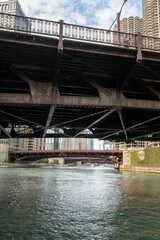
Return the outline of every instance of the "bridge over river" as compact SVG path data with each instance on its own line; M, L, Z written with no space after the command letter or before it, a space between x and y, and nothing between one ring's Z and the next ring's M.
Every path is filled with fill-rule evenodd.
M36 151L11 151L9 152L9 156L10 162L27 161L34 161L45 158L45 159L50 158L62 158L67 162L80 161L85 162L104 163L117 163L121 164L122 162L123 152L118 150L48 150L46 151L40 150Z
M31 18L0 13L0 126L0 138L47 137L81 137L105 139L120 141L151 140L156 141L160 139L160 39L151 37L142 36L138 33L134 34L110 31L108 30L70 24L60 21L59 22L47 20ZM47 129L61 128L60 133L54 133Z

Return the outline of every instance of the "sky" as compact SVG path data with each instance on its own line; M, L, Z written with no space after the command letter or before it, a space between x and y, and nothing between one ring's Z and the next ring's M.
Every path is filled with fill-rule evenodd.
M21 6L25 13L29 17L33 17L40 18L57 21L61 19L68 23L81 25L88 26L93 26L108 29L116 17L116 13L119 12L124 0L44 0L19 0ZM125 4L121 15L121 19L129 15L138 16L142 17L142 7L141 0L137 1L133 0L128 0Z

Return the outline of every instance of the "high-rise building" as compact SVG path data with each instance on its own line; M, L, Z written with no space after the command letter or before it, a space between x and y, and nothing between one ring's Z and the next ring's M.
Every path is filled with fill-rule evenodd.
M137 34L139 31L142 35L143 31L143 19L138 17L139 16L133 17L134 16L129 16L125 18L123 18L120 22L120 32L128 33ZM114 31L117 31L117 23L114 27Z
M143 16L143 34L147 36L158 37L160 38L160 0L142 0Z
M129 16L125 18L123 18L120 22L120 34L116 33L113 34L113 40L115 44L120 44L130 46L134 46L135 42L135 37L129 34L137 34L139 31L142 35L143 33L143 19L138 17L139 16L133 17L134 16ZM118 31L117 23L114 27L114 31ZM126 34L127 32L128 34Z
M65 140L64 149L67 150L86 150L87 148L87 139L85 138L66 138Z
M24 144L24 139L22 138L10 138L9 141L9 150L12 151L19 151L23 150Z
M23 150L27 150L31 151L38 150L42 150L42 139L40 138L25 138L24 141L24 145Z
M24 17L26 16L23 10L22 9L20 4L18 0L7 0L9 1L0 2L0 13L4 13L4 14L0 14L0 26L4 28L17 30L21 29L29 31L31 27L31 24L29 20L24 18L14 16L10 16L4 15L7 14L11 14L20 16Z
M18 0L7 0L9 1L0 2L0 12L14 14L14 15L25 16L25 14L21 7L20 2L19 4Z

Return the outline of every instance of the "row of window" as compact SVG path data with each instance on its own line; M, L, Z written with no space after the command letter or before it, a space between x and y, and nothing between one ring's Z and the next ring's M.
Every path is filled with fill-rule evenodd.
M1 5L0 6L0 11L8 11L8 6L9 8L8 4L3 4Z
M0 11L8 11L9 9L9 4L0 4ZM16 3L14 2L10 4L10 9L15 9L16 7Z

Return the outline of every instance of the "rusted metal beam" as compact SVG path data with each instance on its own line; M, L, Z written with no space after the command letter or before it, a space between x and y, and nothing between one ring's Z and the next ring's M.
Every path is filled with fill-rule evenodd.
M112 78L111 75L103 73L99 73L89 72L82 72L83 75L88 76L98 77L107 78Z
M101 114L109 111L107 110L102 110L104 111L97 112L92 114L86 115L82 117L76 118L68 121L62 122L64 123L57 124L51 127L55 127L54 128L62 126L69 123L77 121L88 118L94 116L99 115L97 114Z
M102 116L92 123L76 134L74 137L77 137L81 132L86 130L89 129L102 120L111 114L117 109L115 108L112 109L108 112Z
M45 128L44 127L43 138L47 137L46 136L47 130L51 122L54 112L56 107L54 106L50 106L50 108L47 120Z
M0 129L9 137L7 138L12 138L12 137L2 125L0 123Z
M141 78L141 80L145 82L158 83L160 84L160 78L158 79L151 79Z
M67 121L63 122L59 124L57 124L53 126L48 127L48 129L56 128L64 125L70 123L81 120L87 118L100 114L107 112L108 112L108 110L105 110L91 114L81 117ZM45 129L45 127L42 127L42 128L35 130L34 129L34 134L35 134ZM71 136L64 133L62 134L67 137L71 137ZM23 134L18 136L19 137L24 137L22 136L26 135L28 134ZM52 135L51 137L53 137Z
M141 42L141 35L139 31L137 34L137 51L138 49L137 58L137 62L142 62L142 55Z
M0 93L0 104L17 104L21 105L22 104L33 105L33 106L37 104L40 105L47 105L68 106L82 106L103 107L117 107L124 108L137 109L156 110L160 111L160 103L159 101L147 100L131 99L123 97L125 96L120 92L116 91L116 89L108 89L109 96L98 97L94 97L68 96L60 96L48 95L50 96L38 95L40 96L35 95L34 100L30 94L22 94Z
M119 108L118 111L119 116L123 129L123 131L125 135L127 142L128 140L128 138L126 129L124 123L122 112Z
M63 51L63 20L60 20L60 24L59 35L59 40L58 47L58 51Z
M129 74L128 75L123 81L119 88L121 89L119 90L123 90L123 89L125 86L129 81L132 76L138 67L140 65L135 62Z
M45 95L45 97L50 96L55 96L53 97L59 96L59 90L57 86L52 86L52 82L36 82L34 81L22 72L18 70L13 67L11 67L10 70L17 76L29 85L30 90L32 98L33 103L34 101L34 99L38 97L42 97L42 99Z
M155 131L157 132L154 132L146 134L129 139L133 141L144 137L148 138L145 140L150 140L151 141L152 136L155 135L160 134L160 131Z
M143 122L139 123L125 129L126 131L126 132L140 126L153 121L160 119L160 116L158 116L153 118L152 118ZM101 138L102 140L110 137L115 135L119 135L118 134L123 132L123 130L119 130L121 131L117 131L111 134L105 136ZM130 140L132 140L131 138Z
M70 53L65 51L64 54L71 59L72 59L76 62L82 65L83 66L87 66L88 68L98 72L98 73L102 74L106 74L106 72L100 69L95 65L85 61L82 61L82 60L77 57L79 56L76 57L71 54ZM77 49L76 50L77 52Z
M6 115L19 119L23 121L25 122L23 123L27 122L35 126L43 127L39 124L34 122L33 122L29 120L23 118L10 113L6 112L2 110L0 110L0 112Z
M147 89L151 92L158 97L159 101L160 99L160 92L154 88L149 84L147 82L141 81L139 80L138 82Z
M153 70L149 67L145 65L142 63L141 62L141 66L148 71L151 72L151 73L159 78L160 78L160 74L159 74Z
M60 68L62 56L62 51L58 51L56 63L54 75L52 81L54 86L58 87L58 81L60 73Z

